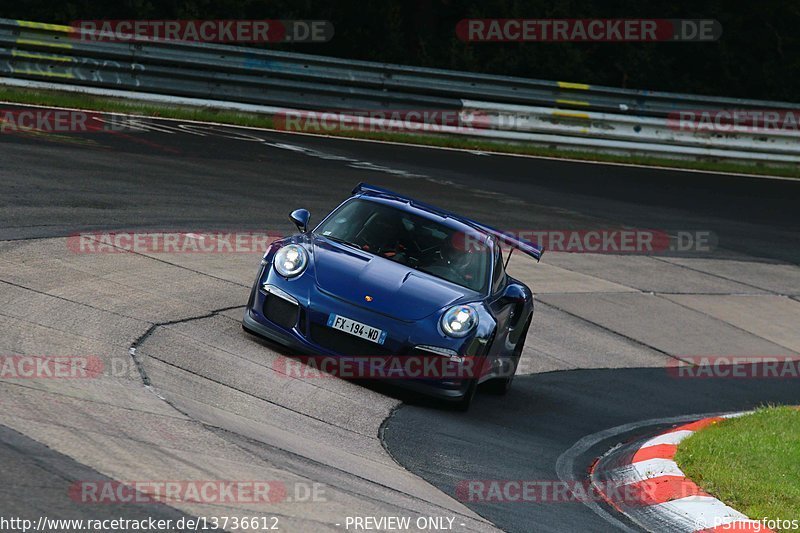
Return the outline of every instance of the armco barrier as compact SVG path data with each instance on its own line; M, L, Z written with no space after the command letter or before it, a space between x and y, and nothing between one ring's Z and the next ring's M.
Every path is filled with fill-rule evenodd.
M205 43L151 40L146 38L114 42L83 39L74 27L0 19L0 78L57 83L66 89L81 87L169 97L190 98L246 105L248 111L258 107L312 110L427 109L460 111L465 115L482 114L482 127L471 131L456 128L448 133L590 151L654 154L676 157L745 160L763 163L800 163L800 133L796 130L750 131L746 126L722 132L694 131L670 127L670 116L681 110L769 110L798 111L798 104L632 90L559 82L385 64Z

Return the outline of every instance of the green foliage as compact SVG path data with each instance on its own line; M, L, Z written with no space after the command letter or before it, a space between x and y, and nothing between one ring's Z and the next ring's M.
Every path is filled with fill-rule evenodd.
M800 21L800 3L792 0L765 0L757 3L741 0L676 0L668 2L633 0L449 0L346 0L322 2L309 0L56 0L27 0L3 8L2 17L65 23L76 19L157 18L225 18L324 19L333 21L337 33L329 44L270 45L274 48L341 57L632 88L791 101L796 101L800 92L800 32L795 31ZM594 17L715 18L722 23L723 37L716 43L463 43L456 38L455 25L460 19L469 17L586 18Z

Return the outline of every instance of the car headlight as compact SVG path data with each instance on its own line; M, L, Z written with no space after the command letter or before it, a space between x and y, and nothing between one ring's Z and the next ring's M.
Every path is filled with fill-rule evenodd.
M292 244L283 247L276 253L273 262L276 271L281 275L285 277L294 277L302 273L306 268L308 261L308 254L302 246Z
M474 307L467 305L461 305L449 308L442 316L441 321L442 330L449 336L454 337L462 337L466 335L478 325L478 317L477 312Z

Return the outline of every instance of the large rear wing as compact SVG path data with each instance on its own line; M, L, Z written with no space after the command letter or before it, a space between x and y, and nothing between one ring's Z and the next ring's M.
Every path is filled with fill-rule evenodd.
M544 252L543 247L526 240L454 213L394 192L384 188L367 184L362 182L353 189L352 194L357 195L367 194L395 199L407 202L414 206L431 212L441 216L457 220L471 227L477 231L491 236L500 242L524 253L539 261Z
M476 223L481 230L493 236L499 241L513 249L516 249L530 256L539 261L544 252L543 247L526 240L487 226Z

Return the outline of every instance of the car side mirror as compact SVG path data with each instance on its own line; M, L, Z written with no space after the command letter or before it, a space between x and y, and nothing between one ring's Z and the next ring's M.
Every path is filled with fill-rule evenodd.
M513 283L509 283L501 293L500 299L502 300L503 304L517 304L521 303L525 301L525 293L519 285Z
M297 209L290 214L290 218L297 227L301 233L306 233L308 230L308 226L311 216L309 211L305 209Z
M526 295L523 288L516 284L512 283L507 285L501 294L500 299L501 306L512 306L512 307L508 316L509 326L510 329L514 329L519 323L520 313L522 312L526 298Z

